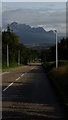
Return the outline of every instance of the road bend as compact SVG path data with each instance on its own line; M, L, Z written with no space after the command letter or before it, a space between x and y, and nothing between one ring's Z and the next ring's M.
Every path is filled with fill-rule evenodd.
M8 73L3 74L2 81L3 79L2 96L2 119L12 119L33 120L65 120L65 117L64 110L60 104L58 98L57 98L54 90L51 85L49 80L48 80L44 71L40 63L34 63L29 66L25 67L22 67L14 71L12 71Z

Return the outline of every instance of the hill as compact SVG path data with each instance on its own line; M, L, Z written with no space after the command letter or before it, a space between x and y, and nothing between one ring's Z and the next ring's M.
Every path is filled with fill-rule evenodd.
M16 32L19 37L21 43L27 44L30 45L34 44L32 45L36 44L34 45L44 44L51 44L51 45L55 43L55 34L52 30L47 32L48 31L46 31L41 27L33 28L35 27L30 27L29 25L23 24L19 24L15 22L14 22L10 24L10 27L12 31Z

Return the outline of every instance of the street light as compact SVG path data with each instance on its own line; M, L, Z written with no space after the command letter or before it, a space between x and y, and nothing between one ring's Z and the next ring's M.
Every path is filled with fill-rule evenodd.
M56 68L58 68L58 43L57 34L57 30L54 30L54 31L56 34Z

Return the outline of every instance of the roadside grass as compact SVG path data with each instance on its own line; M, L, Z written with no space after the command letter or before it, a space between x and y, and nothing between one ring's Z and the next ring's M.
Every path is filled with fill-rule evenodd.
M19 65L17 63L13 63L8 66L10 67L15 67ZM8 68L6 63L2 63L2 69L4 69Z
M47 62L43 63L43 66L46 72L48 77L52 82L54 86L62 97L64 103L68 108L68 61L62 60L59 61L59 66L56 70L55 65L55 61L49 62Z
M46 71L46 72L51 70L51 69L56 67L56 62L54 61L46 62L46 61L42 64ZM63 67L68 65L68 60L59 60L58 65L60 67L62 67L63 65Z
M13 70L22 66L25 66L22 64L18 65L18 63L13 63L9 65L9 66L8 68L5 63L4 65L3 63L2 68L3 73L4 71L8 71Z
M19 64L19 66L17 62L15 62L9 63L9 67L7 67L7 63L6 62L2 62L2 63L1 67L2 71L6 71L6 70L18 68L18 67L30 65L31 62L29 62L26 64L22 63L24 64Z
M7 72L11 71L18 70L18 69L23 67L26 66L26 67L30 65L30 63L26 64L27 65L23 64L19 64L18 66L18 63L14 62L16 63L12 63L8 66L10 67L7 67L6 63L2 64L2 69L1 67L2 72L8 71Z
M56 69L56 68L51 69L48 74L49 77L53 82L58 90L62 96L65 104L68 106L68 65L66 66L67 65L63 66L62 66Z

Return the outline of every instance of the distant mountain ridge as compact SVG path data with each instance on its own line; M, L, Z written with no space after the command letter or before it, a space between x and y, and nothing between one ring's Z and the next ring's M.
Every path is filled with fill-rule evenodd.
M55 33L51 30L47 32L48 31L46 31L41 27L39 27L35 28L25 24L19 24L16 22L14 22L10 24L11 31L12 29L15 33L16 31L16 33L19 37L21 43L28 44L40 44L45 43L50 44L51 43L52 44L53 43L54 45L55 41Z

